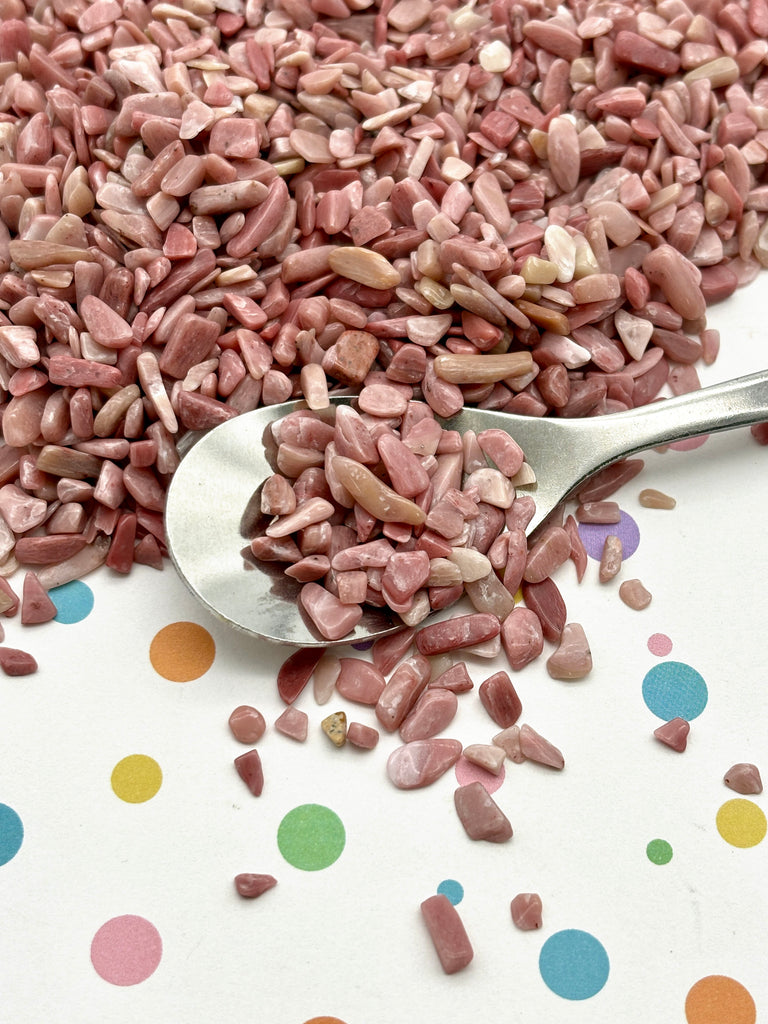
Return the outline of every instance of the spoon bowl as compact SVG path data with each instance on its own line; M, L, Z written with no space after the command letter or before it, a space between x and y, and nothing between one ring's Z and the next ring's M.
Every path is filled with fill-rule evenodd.
M261 516L259 500L261 484L275 471L270 463L270 423L306 405L302 400L243 413L204 433L190 437L168 491L165 514L166 538L170 558L185 585L215 617L254 637L295 646L328 646L368 642L404 627L398 615L387 610L367 607L355 630L337 642L323 638L304 613L297 599L301 584L284 575L282 564L255 561L248 544L257 531ZM441 425L460 432L502 428L518 442L537 481L525 490L536 500L536 512L527 529L529 534L544 525L549 515L593 474L620 459L663 444L768 420L768 370L624 412L580 419L536 418L467 407ZM336 405L354 403L354 395L333 395L328 416Z

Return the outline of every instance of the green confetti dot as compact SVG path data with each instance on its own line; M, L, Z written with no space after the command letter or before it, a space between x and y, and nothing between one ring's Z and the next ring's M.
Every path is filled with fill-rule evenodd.
M346 835L343 823L335 812L324 806L316 804L305 804L295 808L284 816L278 828L277 841L280 852L287 862L301 870L312 871L328 868L340 857L345 845Z
M660 865L664 865L670 862L673 855L673 851L671 846L667 841L660 839L654 839L647 844L646 851L649 860L655 864Z

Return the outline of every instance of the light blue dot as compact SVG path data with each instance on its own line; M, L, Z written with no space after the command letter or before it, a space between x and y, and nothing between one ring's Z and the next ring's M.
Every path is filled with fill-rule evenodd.
M612 535L618 536L622 543L622 559L626 560L636 551L640 541L640 532L637 522L627 513L621 510L619 523L610 524L594 524L588 523L579 525L578 531L588 555L597 561L601 559L605 542L607 536Z
M17 854L22 844L24 833L23 824L18 814L8 805L0 803L0 865L4 865Z
M652 667L644 677L642 685L642 693L644 701L651 712L666 722L678 717L690 722L702 712L707 704L708 692L706 684L700 673L685 663L674 661L664 661Z
M592 997L604 987L609 975L609 958L603 945L590 933L576 929L567 929L555 933L543 944L539 959L539 969L545 984L556 994L566 999L581 1000Z
M49 595L57 609L55 621L66 624L71 624L79 622L86 618L93 608L94 604L94 594L90 587L80 580L74 580L51 589Z
M437 890L438 894L442 894L446 896L451 904L455 906L460 903L464 895L464 888L459 882L453 879L445 879L438 885Z

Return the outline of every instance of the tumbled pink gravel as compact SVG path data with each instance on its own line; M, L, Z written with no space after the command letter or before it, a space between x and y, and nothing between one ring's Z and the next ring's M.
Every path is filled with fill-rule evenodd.
M473 959L473 949L465 928L458 912L444 893L438 893L423 901L420 906L422 916L443 970L446 974L451 975L467 967Z
M494 843L503 843L512 838L513 830L510 822L483 785L478 780L459 787L454 793L454 801L457 813L464 829L470 839L487 841Z
M456 763L462 751L461 741L447 738L431 738L406 743L392 751L387 762L387 774L391 782L399 789L416 789L431 785Z
M244 744L252 745L260 740L266 729L266 722L263 715L255 708L249 705L240 705L231 713L228 722L231 731L235 739Z
M272 875L246 872L236 875L234 880L235 888L240 896L251 899L259 897L265 892L277 885L277 881Z
M760 772L756 765L742 762L734 764L724 775L724 782L731 789L743 795L752 795L760 794L763 790Z
M685 751L690 730L690 724L684 719L680 717L676 717L656 728L653 733L656 739L667 746L680 753Z
M512 920L516 927L522 930L536 930L542 927L542 900L538 893L517 893L511 902L510 907Z

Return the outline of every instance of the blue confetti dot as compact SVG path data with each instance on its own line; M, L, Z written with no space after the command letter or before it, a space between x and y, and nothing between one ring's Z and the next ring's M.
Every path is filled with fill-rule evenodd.
M464 893L464 888L458 881L451 879L445 879L437 886L437 893L445 895L452 905L456 906L463 899Z
M92 610L94 605L94 594L90 587L80 580L74 580L51 589L49 595L57 609L55 621L66 624L71 624L79 622L86 618Z
M567 929L555 933L543 944L539 959L539 969L545 984L556 994L569 1000L582 1000L592 997L604 987L609 975L609 958L603 945L590 933L576 929Z
M369 649L373 646L373 640L366 640L364 641L360 641L350 644L353 649L359 651L365 651Z
M0 803L0 865L4 865L17 854L22 844L24 833L23 824L18 814L8 805Z
M708 693L705 681L697 671L685 663L674 661L664 661L651 668L643 679L642 688L643 699L651 712L666 722L677 717L690 721L697 717L704 709L707 703Z
M588 555L597 561L601 560L606 537L610 535L618 536L622 543L622 557L625 561L635 552L639 544L640 538L639 528L635 520L624 511L620 511L620 522L612 524L579 524L578 531Z

